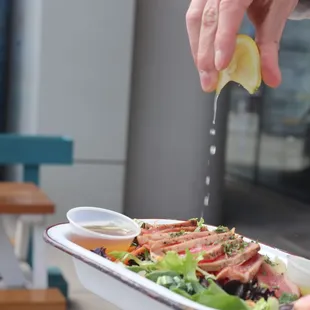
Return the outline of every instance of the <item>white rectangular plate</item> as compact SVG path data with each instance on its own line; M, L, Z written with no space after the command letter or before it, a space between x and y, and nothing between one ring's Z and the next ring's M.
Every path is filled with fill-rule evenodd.
M174 293L167 289L156 284L125 268L121 265L112 262L96 254L77 245L69 240L68 236L70 232L70 225L66 223L53 226L47 229L44 235L45 241L55 247L72 256L78 277L85 288L123 310L142 309L142 304L144 304L148 310L165 310L169 309L182 310L217 310L215 309L203 306ZM277 257L287 263L287 253L277 249L261 244L261 253L268 256L272 259ZM143 220L151 224L155 222L161 224L178 222L174 220ZM215 228L211 226L207 227L211 230ZM252 240L245 238L246 242Z

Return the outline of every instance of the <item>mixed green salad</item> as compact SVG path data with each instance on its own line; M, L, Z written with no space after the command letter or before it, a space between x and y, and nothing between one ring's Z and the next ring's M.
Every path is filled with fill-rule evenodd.
M229 295L217 284L214 276L205 272L198 267L198 262L204 257L200 254L194 255L188 249L185 255L181 256L174 252L168 252L161 261L157 262L147 261L143 261L127 252L111 252L109 255L114 257L121 261L130 260L135 261L137 265L126 267L130 270L137 273L158 284L167 288L172 291L198 303L215 309L224 310L279 310L280 305L278 299L274 297L269 297L266 301L263 297L255 304L254 308L247 302L236 296ZM201 279L197 277L197 272L203 274L205 281L207 281L207 285L201 285ZM295 299L291 296L287 296L288 299Z
M117 251L107 252L104 247L92 251L108 259L122 265L130 270L188 299L208 307L220 310L293 310L293 304L300 296L300 289L286 277L285 265L279 261L271 259L264 255L260 254L260 245L256 242L245 241L242 236L235 233L235 229L230 230L222 225L211 231L203 224L203 220L191 219L187 221L171 224L152 225L145 223L141 223L141 233L134 241L128 251L124 252Z

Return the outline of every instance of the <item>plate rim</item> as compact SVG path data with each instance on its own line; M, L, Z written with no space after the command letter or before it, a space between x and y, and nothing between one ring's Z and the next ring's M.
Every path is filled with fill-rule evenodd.
M137 290L143 294L146 295L156 301L176 310L199 310L202 306L207 310L217 310L197 303L199 307L199 308L193 308L192 306L188 306L163 295L155 290L143 286L130 278L119 273L114 271L107 266L100 264L89 259L79 254L73 252L73 251L52 238L49 234L49 230L57 226L69 224L68 222L64 222L52 225L51 225L44 230L43 238L45 242L60 250L76 259L77 259L98 270L110 276L128 286ZM172 294L177 294L173 292L169 291ZM192 301L191 302L195 303L197 302ZM163 219L157 219L160 220L165 220ZM181 296L179 297L186 298Z

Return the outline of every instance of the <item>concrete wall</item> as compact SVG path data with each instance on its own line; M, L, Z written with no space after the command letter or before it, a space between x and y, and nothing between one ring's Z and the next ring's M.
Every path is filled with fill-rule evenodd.
M209 156L210 138L209 134L210 126L213 116L213 95L207 95L201 91L198 76L191 57L185 26L185 14L190 1L184 0L171 0L167 1L157 0L147 1L141 0L137 2L135 47L130 122L128 158L125 199L125 212L129 215L135 217L152 217L183 218L200 217L203 209L204 198L208 191L205 181ZM213 178L216 193L212 197L210 205L205 211L209 222L217 222L220 216L220 185L222 178L223 156L219 153L213 162L214 168L212 173L220 173ZM221 134L218 130L217 138L223 145L223 136L221 141ZM224 149L219 145L219 151Z
M210 140L209 131L213 113L213 96L201 92L198 76L191 57L185 26L185 16L189 0L138 0L135 8L136 0L29 0L28 6L21 0L17 0L18 7L16 23L13 91L12 96L12 128L19 132L57 135L62 134L72 136L76 142L74 167L51 167L42 169L42 187L57 204L57 212L51 222L62 221L67 210L75 206L87 204L125 212L134 217L163 217L182 218L199 217L204 210L209 223L216 222L220 215L220 198L223 162L221 154L224 131L217 127L217 155L211 164L214 177L209 190L205 183L208 167ZM204 198L209 191L213 192L208 209L203 207ZM128 134L128 114L130 104L130 129ZM125 201L122 196L125 183ZM124 176L126 168L128 173L124 182ZM134 62L131 61L134 46ZM129 141L127 150L127 136Z
M135 0L16 0L13 48L12 88L10 107L11 130L21 133L56 135L66 135L72 137L75 143L74 158L74 165L69 167L43 167L41 175L41 186L56 203L57 211L51 222L65 221L66 211L73 207L81 205L92 205L123 212L123 181L126 162L128 118L130 98L133 40L135 16Z

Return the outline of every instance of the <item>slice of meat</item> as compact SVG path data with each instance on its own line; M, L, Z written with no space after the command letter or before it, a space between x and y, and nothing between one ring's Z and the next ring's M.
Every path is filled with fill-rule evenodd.
M160 225L155 224L151 226L149 224L148 228L145 228L141 229L141 233L143 234L147 234L165 231L177 228L194 227L198 228L197 227L197 223L198 224L196 219L192 219L192 220L168 224L158 224ZM203 229L207 229L207 227L205 225Z
M236 239L224 241L214 244L208 246L202 245L196 246L190 249L191 254L192 253L198 253L203 252L203 261L212 261L216 260L216 258L224 254L224 249L223 244L230 244L233 246L237 245L243 242L243 239L239 238L237 239ZM180 255L185 254L185 251L181 252L179 252Z
M249 243L249 244L241 249L237 249L233 252L231 256L225 254L216 259L216 260L208 262L209 261L200 261L199 263L199 267L204 270L208 272L214 272L219 271L226 267L231 266L238 265L242 264L257 254L260 249L260 248L259 244L255 243Z
M261 267L257 275L259 285L267 286L270 289L275 291L275 295L279 298L283 293L293 294L298 296L299 298L300 294L300 291L297 285L296 285L289 280L285 274L281 274L277 273L275 269L270 265L265 262L264 262Z
M167 229L169 228L184 227L193 226L197 227L197 220L195 219L191 219L186 221L174 223L168 224L160 224L158 225L154 224L152 229L161 230Z
M206 232L195 232L188 234L186 234L181 236L171 237L174 235L168 235L168 237L157 241L149 241L151 248L155 250L156 249L163 247L168 247L166 246L177 244L191 240L196 240L205 237L213 235L216 235L216 233L208 231L204 231Z
M220 243L219 242L227 240L234 237L232 233L230 232L226 232L228 233L216 234L211 234L207 236L187 241L177 244L165 247L164 252L170 251L174 251L179 252L187 250L185 249L190 249L194 247L205 245L206 246L214 244L216 242Z
M137 237L139 245L140 243L141 245L150 241L157 241L165 239L173 238L186 235L190 233L193 233L197 228L198 227L194 227L190 226L191 227L186 227L174 228L161 231L160 231L156 233L152 233L142 234Z
M247 283L255 277L264 261L264 257L258 254L257 254L248 260L244 263L240 265L227 267L220 271L217 276L217 280L229 279L230 280L237 280L243 283Z
M188 232L193 232L198 229L199 228L197 226L185 226L187 227L182 227L168 228L163 230L159 230L158 233L170 233L183 231ZM199 229L199 231L207 231L207 227L205 226L200 228Z
M189 249L191 253L198 253L203 252L204 260L215 260L216 258L224 253L223 243L232 244L237 244L243 242L242 238L237 239L221 241L217 241L215 245L212 241L210 244L210 240L206 240L204 237L199 239L191 240L189 241L195 241L195 245L192 248L184 247L185 242L176 244L171 246L151 247L151 256L153 260L158 260L165 255L168 251L175 251L180 255L185 255L185 250ZM214 241L215 236L218 238L218 234L213 234L211 235ZM230 239L229 233L226 238ZM198 244L197 240L201 240ZM182 250L177 251L178 248ZM201 239L204 239L202 243ZM172 247L174 248L171 250Z

